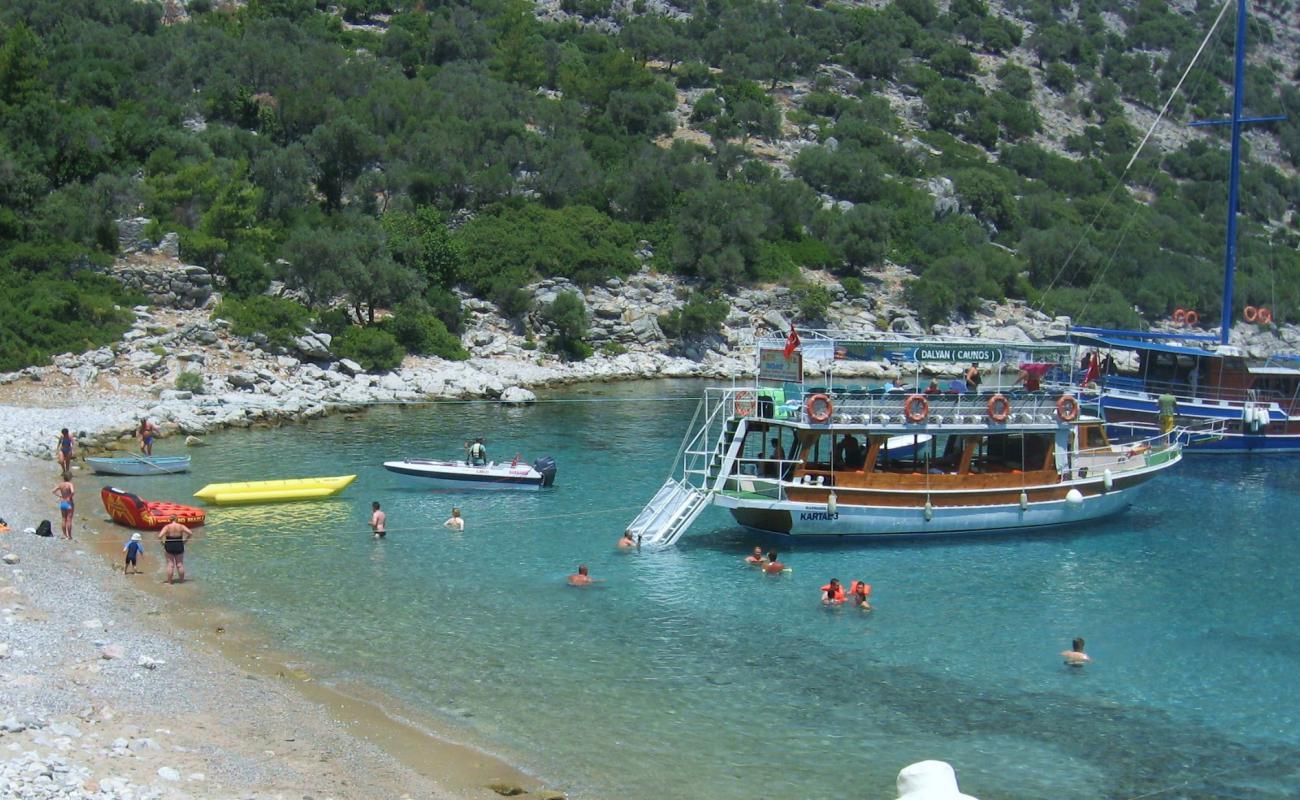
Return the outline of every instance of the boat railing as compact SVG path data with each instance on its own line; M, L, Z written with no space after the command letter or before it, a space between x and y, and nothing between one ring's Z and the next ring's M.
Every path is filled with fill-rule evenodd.
M999 415L1006 411L1005 423L1047 424L1059 421L1058 404L1064 393L1055 391L945 392L927 394L910 391L852 390L818 391L815 387L804 391L804 403L788 399L783 405L758 403L753 412L758 419L791 420L809 423L828 422L851 424L897 425L902 424L970 424L993 423L993 405ZM810 405L814 405L812 397L823 394L830 401L830 417L825 420L813 420ZM1086 406L1085 398L1076 397L1077 402ZM922 397L925 403L912 400L913 396ZM1002 399L994 404L995 396Z
M1288 413L1292 413L1296 398L1274 390L1195 385L1188 381L1167 381L1146 379L1136 376L1108 376L1100 386L1101 390L1141 393L1157 396L1163 394L1173 395L1179 403L1191 404L1216 402L1230 404L1256 403L1265 405L1276 404Z
M1160 464L1177 455L1181 450L1183 440L1178 430L1166 434L1153 427L1142 432L1150 434L1122 442L1078 450L1072 454L1072 478L1082 478L1101 469L1117 472L1130 471ZM1139 430L1135 426L1129 430Z

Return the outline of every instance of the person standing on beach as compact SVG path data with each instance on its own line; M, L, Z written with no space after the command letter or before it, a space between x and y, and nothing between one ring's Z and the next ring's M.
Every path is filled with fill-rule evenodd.
M170 522L158 532L158 539L163 543L168 573L167 583L172 585L174 577L178 575L180 584L185 581L185 570L183 562L186 542L192 537L192 530L177 521L177 517L173 514L170 518Z
M72 540L73 517L75 508L75 488L69 479L65 479L52 490L52 494L59 498L59 508L61 514L63 539Z
M143 554L143 546L141 540L141 534L137 532L132 534L131 539L124 545L125 561L123 571L123 575L139 574L138 559Z
M370 521L374 540L386 537L386 514L381 510L379 501L374 501L372 504L372 515Z
M463 532L465 527L465 521L462 516L459 508L453 508L450 516L444 523L445 528L454 532Z
M75 451L75 439L70 433L68 428L63 428L59 437L56 452L56 459L61 468L63 480L67 481L71 479L71 466Z
M137 436L140 441L142 453L146 456L152 456L152 446L155 438L159 431L158 427L151 422L147 418L143 418L137 431Z

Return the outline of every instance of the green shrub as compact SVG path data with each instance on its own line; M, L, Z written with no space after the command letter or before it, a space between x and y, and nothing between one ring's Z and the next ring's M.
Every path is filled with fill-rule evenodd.
M267 289L270 284L271 277L263 259L255 252L248 248L236 247L229 252L220 260L220 271L227 279L227 292L237 297L248 297L259 295Z
M613 341L606 341L601 347L601 353L606 356L613 357L627 353L628 349L620 343Z
M347 309L339 307L324 310L318 313L313 329L319 332L327 333L337 337L353 326L353 318Z
M714 78L707 65L697 61L687 61L677 66L676 72L676 80L679 87L684 88L702 88L714 85Z
M682 340L698 340L719 332L730 311L730 305L724 300L711 300L698 295L692 295L690 299L681 307L659 317L660 327L668 338Z
M530 331L526 336L521 345L521 348L528 351L536 350L538 344Z
M827 311L833 299L831 293L824 286L808 284L795 289L796 302L801 319L812 322L824 320Z
M558 295L554 301L543 308L542 317L555 328L555 332L547 342L548 349L568 360L582 360L592 355L593 349L584 340L587 334L587 316L585 304L580 296L572 292L565 292Z
M203 394L205 386L203 376L196 372L183 371L177 375L174 383L175 389L182 391L187 391L197 394Z
M13 370L45 362L50 355L70 351L85 351L116 340L128 330L134 318L125 307L145 302L143 297L126 291L112 279L85 271L77 273L70 279L47 273L37 275L6 271L0 266L0 307L5 310L0 316L0 370Z
M285 298L260 296L245 299L227 298L217 305L212 314L212 318L223 318L230 321L232 333L246 337L258 333L265 335L271 344L287 347L299 336L303 334L311 316L308 309L295 301Z
M440 319L448 331L458 335L463 332L464 320L464 313L460 298L452 291L441 286L431 286L423 298L430 308L432 313Z
M392 318L384 326L408 352L423 355L431 355L450 360L466 360L470 355L463 347L458 337L451 333L427 304L419 300L413 300L398 306Z
M400 365L405 352L392 333L373 326L353 326L332 341L333 350L341 357L352 359L360 364L368 371L383 371L390 370Z
M862 281L858 278L854 276L848 276L841 279L841 285L848 297L853 298L859 298L865 295L865 287Z

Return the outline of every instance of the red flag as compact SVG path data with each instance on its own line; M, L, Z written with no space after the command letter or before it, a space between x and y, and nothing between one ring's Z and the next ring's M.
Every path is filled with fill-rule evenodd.
M801 341L794 326L792 324L787 338L783 352L783 358L789 359L793 353L800 345Z

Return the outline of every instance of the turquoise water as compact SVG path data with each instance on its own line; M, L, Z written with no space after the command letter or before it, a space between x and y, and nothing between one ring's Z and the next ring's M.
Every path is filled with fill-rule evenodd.
M895 773L912 761L936 757L954 763L964 791L982 798L1129 798L1175 786L1157 797L1289 798L1300 795L1299 588L1300 460L1192 459L1156 482L1127 515L1093 527L1040 535L930 542L782 548L792 574L768 578L741 563L756 539L711 509L676 549L642 554L614 550L620 531L665 477L695 405L655 398L699 396L701 383L659 382L570 391L561 397L602 401L507 409L488 404L375 409L357 419L337 417L304 426L213 435L194 455L192 475L120 480L149 498L181 500L205 482L357 472L359 478L339 499L294 505L210 509L212 524L188 560L201 598L247 611L276 642L299 653L328 679L374 686L447 723L579 798L892 798ZM560 465L557 486L543 492L462 493L407 489L378 465L387 458L457 455L464 437L482 434L493 457L555 455ZM831 576L872 582L874 613L820 607L817 588ZM1084 635L1095 663L1082 670L1065 668L1058 655L1075 635ZM391 534L381 543L367 535L369 503L377 498L388 512ZM589 590L567 589L563 579L581 561L605 584ZM440 526L454 504L464 509L467 531L451 535Z

